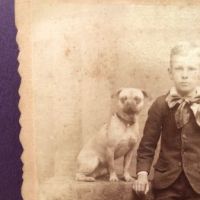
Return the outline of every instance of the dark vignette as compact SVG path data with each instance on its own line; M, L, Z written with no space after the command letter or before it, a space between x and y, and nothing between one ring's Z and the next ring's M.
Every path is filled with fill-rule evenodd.
M17 32L15 24L14 7L14 0L0 0L0 200L21 200L22 170L22 163L20 158L22 153L22 147L19 140L20 126L19 121L20 113L18 108L19 98L18 90L20 85L20 77L17 70L19 65L17 58L19 52L18 47L16 41L16 34Z

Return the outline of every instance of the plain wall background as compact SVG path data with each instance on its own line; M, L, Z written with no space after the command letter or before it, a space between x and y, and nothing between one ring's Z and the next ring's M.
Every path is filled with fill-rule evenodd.
M105 3L97 4L72 4L61 1L52 4L48 1L33 1L32 6L32 73L33 105L33 123L35 138L38 177L41 183L53 176L60 176L73 177L75 172L75 159L82 146L89 137L97 132L100 127L110 116L112 104L111 94L119 87L138 87L147 91L151 96L153 100L158 96L167 92L172 84L168 76L167 69L169 65L169 56L170 50L178 41L193 40L199 40L200 28L199 24L200 18L199 6L175 6L120 4ZM151 105L152 101L147 101L140 117L140 123L141 135L149 106ZM135 161L133 161L131 171L135 174Z

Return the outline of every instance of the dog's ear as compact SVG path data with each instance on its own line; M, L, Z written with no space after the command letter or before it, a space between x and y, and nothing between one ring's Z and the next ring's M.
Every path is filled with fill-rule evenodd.
M118 96L123 89L124 88L119 88L116 92L111 95L111 99L112 98L118 97Z
M150 98L150 97L146 91L145 90L141 90L145 98Z

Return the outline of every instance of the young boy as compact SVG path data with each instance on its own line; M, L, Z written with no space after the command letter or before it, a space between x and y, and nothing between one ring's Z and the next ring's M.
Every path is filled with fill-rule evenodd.
M200 78L200 47L191 43L183 43L174 47L171 52L170 61L169 75L175 86L171 88L168 93L157 98L149 110L143 136L140 143L137 154L137 179L133 187L137 194L146 194L149 189L148 177L154 156L155 150L159 139L161 136L161 146L158 160L154 167L155 171L152 185L155 196L155 200L200 200L200 89L197 85Z

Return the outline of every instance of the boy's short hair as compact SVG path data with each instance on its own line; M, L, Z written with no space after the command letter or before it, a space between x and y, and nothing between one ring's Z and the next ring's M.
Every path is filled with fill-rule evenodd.
M193 51L193 53L195 53L200 59L200 44L195 42L181 42L179 43L171 49L170 58L170 66L172 66L172 60L174 56L179 55L186 55L190 52Z

